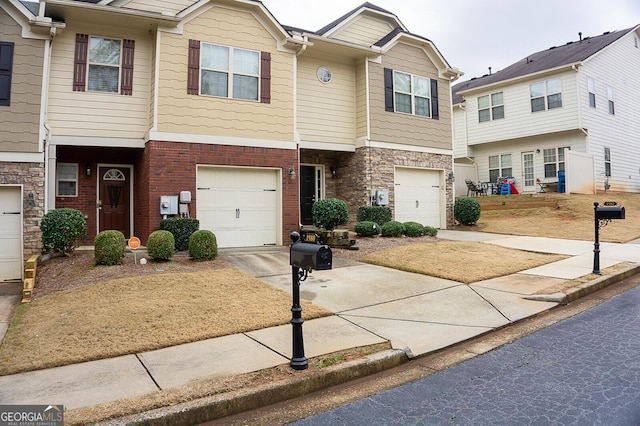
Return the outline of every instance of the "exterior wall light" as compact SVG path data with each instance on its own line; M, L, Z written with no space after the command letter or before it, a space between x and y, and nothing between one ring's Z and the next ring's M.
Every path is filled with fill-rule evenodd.
M332 177L332 178L336 178L337 176L337 167L335 166L331 166L330 169Z
M288 173L291 179L294 180L295 180L296 176L296 173L294 168L289 168L288 171Z
M90 163L86 163L85 168L86 177L87 176L91 176L91 167Z

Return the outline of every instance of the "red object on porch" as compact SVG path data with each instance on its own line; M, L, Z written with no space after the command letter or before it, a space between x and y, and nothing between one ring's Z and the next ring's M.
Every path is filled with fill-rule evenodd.
M518 191L513 183L509 183L510 187L510 193L513 194L519 194L519 191Z

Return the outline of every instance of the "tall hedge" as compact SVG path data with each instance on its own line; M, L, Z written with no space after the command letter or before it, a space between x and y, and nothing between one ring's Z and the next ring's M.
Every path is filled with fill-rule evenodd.
M192 234L199 229L199 220L192 218L169 218L167 219L162 219L160 223L160 230L165 230L170 232L174 236L175 244L175 249L178 251L186 251L189 247L189 239Z
M358 208L357 217L358 222L374 222L381 226L388 222L392 220L392 211L390 207L382 206L363 206Z

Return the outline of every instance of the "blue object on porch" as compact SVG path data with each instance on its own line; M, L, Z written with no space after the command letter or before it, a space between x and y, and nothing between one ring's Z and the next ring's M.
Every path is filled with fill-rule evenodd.
M564 193L565 191L565 171L558 171L558 181L557 192L560 193Z
M508 184L502 184L501 186L500 195L511 195L511 186Z

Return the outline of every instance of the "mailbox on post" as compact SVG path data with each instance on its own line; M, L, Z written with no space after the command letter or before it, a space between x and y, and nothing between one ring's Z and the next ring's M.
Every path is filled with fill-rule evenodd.
M332 253L330 247L326 245L303 243L297 242L299 243L293 243L290 248L290 265L307 271L314 270L328 270L332 269Z
M594 214L595 236L594 248L593 273L598 275L601 273L600 268L600 261L599 257L600 251L599 232L600 228L604 227L612 220L625 219L625 208L621 206L618 206L616 202L605 202L604 206L600 207L598 202L594 202Z

